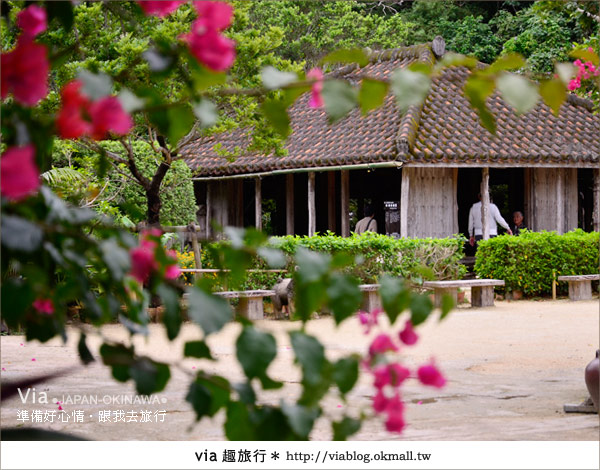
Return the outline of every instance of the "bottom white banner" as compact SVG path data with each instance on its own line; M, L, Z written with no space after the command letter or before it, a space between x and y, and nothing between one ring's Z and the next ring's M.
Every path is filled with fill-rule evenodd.
M26 441L11 442L3 441L1 445L1 468L5 470L16 469L256 469L360 469L367 468L388 469L596 469L600 467L598 442L590 441L521 441L517 442L491 441L478 442L366 441L334 442L224 442L214 441L182 442L162 441L88 442Z

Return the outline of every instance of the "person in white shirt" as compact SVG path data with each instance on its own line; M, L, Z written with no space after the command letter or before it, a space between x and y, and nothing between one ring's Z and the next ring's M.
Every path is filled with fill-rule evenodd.
M371 231L377 233L377 222L374 217L374 211L371 205L366 204L364 211L365 217L358 222L355 228L355 234L361 234L367 231Z
M482 210L481 193L478 196L480 200L471 207L469 215L469 223L468 227L470 239L470 245L474 246L476 242L483 238L483 230L481 208ZM505 220L501 215L499 210L495 204L490 199L489 210L489 216L487 220L490 238L498 235L497 223L506 229L511 236L512 232L509 226Z

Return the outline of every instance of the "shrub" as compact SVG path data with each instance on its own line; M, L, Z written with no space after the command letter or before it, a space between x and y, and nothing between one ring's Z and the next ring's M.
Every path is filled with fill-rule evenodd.
M598 272L599 262L599 246L600 236L599 232L587 233L579 229L560 236L555 232L524 232L518 237L506 235L479 242L474 271L481 277L505 280L505 291L521 291L527 296L550 294L552 289L553 269L556 276L565 275L594 274ZM560 293L567 293L567 284L560 282L557 287Z

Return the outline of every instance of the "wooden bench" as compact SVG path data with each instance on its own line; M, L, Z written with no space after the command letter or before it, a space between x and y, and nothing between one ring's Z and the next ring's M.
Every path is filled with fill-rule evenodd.
M272 290L251 290L247 291L227 291L213 293L216 295L227 299L238 298L239 302L236 308L236 313L250 320L260 320L264 319L263 297L272 297L276 292Z
M571 301L588 300L592 298L591 280L600 280L600 274L589 274L587 275L567 275L558 277L558 281L567 281L569 289L569 298Z
M505 280L487 279L474 279L470 280L429 281L428 281L423 282L423 287L434 289L435 300L434 302L436 307L441 306L442 298L443 295L450 295L457 304L457 289L471 287L471 307L481 307L494 306L494 286L505 286Z
M363 301L361 307L362 311L371 312L376 309L381 309L382 305L380 297L378 292L380 285L378 284L363 284L358 286L363 295Z

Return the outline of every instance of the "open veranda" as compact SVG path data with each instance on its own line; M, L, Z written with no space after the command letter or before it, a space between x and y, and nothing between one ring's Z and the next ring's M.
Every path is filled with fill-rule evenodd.
M589 301L550 300L496 301L495 307L475 308L461 305L442 321L432 318L419 331L422 337L415 346L400 351L407 365L421 364L434 356L449 383L442 389L419 386L416 379L409 379L403 390L407 425L401 436L389 434L378 419L366 421L354 440L415 440L419 441L472 440L590 441L598 439L599 425L597 414L566 414L562 405L582 403L588 395L584 381L584 369L598 347L600 301L595 297ZM185 324L182 333L173 343L168 342L162 325L152 324L148 338L136 337L135 347L156 360L181 363L180 367L172 369L172 378L164 391L152 396L138 396L132 383L119 383L111 377L110 370L98 361L86 367L81 366L76 347L77 333L70 335L66 345L57 338L45 344L26 342L21 335L2 336L1 364L3 380L16 381L65 368L68 372L57 380L42 383L3 402L1 428L28 427L66 432L86 439L105 440L223 440L224 412L196 423L194 412L185 397L191 376L199 369L221 374L233 381L243 380L243 373L235 357L234 343L241 325L233 322L207 340L217 361L180 358L183 342L199 337L201 330L192 323ZM262 394L263 402L277 404L282 398L293 399L300 393L300 370L293 363L293 352L286 332L298 326L293 322L268 320L258 321L259 326L275 334L279 354L269 369L269 375L285 383L284 388ZM322 316L307 323L307 331L322 340L329 359L353 352L364 354L376 332L366 335L357 318L349 318L337 329L329 316ZM324 416L333 418L344 413L357 414L362 410L369 411L374 392L371 374L361 374L358 384L345 403L332 394L323 402ZM332 437L328 422L322 416L309 437L314 440L328 440ZM125 340L128 334L121 325L106 325L101 332L108 339ZM90 337L88 345L98 360L99 337Z

